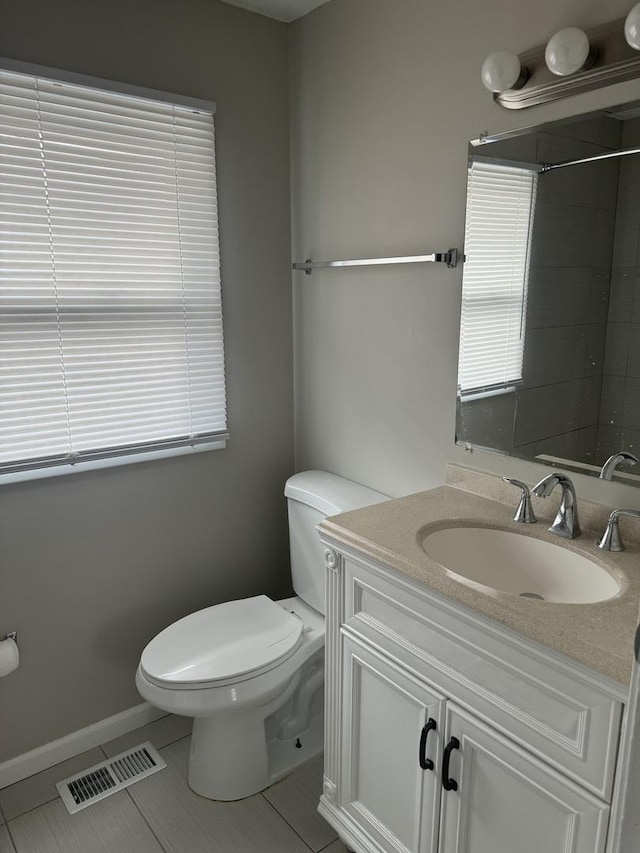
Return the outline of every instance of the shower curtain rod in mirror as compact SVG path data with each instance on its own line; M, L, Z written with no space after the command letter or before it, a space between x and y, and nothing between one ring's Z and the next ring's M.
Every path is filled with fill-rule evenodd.
M640 153L640 147L634 147L632 148L622 149L579 159L564 161L553 164L542 164L539 170L539 174L554 170L576 165L584 164L601 160L616 158Z

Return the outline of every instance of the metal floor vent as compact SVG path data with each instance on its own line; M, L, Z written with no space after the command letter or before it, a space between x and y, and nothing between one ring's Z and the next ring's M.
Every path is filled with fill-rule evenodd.
M62 781L56 785L62 799L70 814L75 813L97 802L166 767L166 763L150 742L146 742Z

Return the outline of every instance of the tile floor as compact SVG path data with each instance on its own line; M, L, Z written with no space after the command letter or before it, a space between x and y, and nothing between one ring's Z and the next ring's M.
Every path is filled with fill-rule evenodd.
M0 791L0 853L164 853L330 853L345 853L346 849L333 830L316 811L322 783L322 760L314 759L262 793L239 802L227 803L208 801L191 792L186 782L190 719L169 716L112 741ZM69 815L58 795L56 782L146 740L153 742L167 763L167 768L74 815Z

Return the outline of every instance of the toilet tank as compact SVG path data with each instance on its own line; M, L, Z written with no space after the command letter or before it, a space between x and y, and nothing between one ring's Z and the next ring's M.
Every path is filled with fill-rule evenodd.
M359 484L327 472L315 470L296 474L287 480L284 493L287 499L288 509L291 567L293 588L298 596L320 613L325 614L325 570L324 549L315 526L325 517L386 501L389 497Z

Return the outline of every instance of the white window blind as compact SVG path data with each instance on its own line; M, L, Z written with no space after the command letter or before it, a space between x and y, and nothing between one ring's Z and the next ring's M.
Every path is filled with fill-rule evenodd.
M27 469L227 438L218 238L213 115L209 111L1 70L0 81L0 471Z
M521 380L524 348L526 302L530 240L538 175L529 169L475 160L469 168L465 239L465 261L463 281L458 381L461 396L502 387Z

